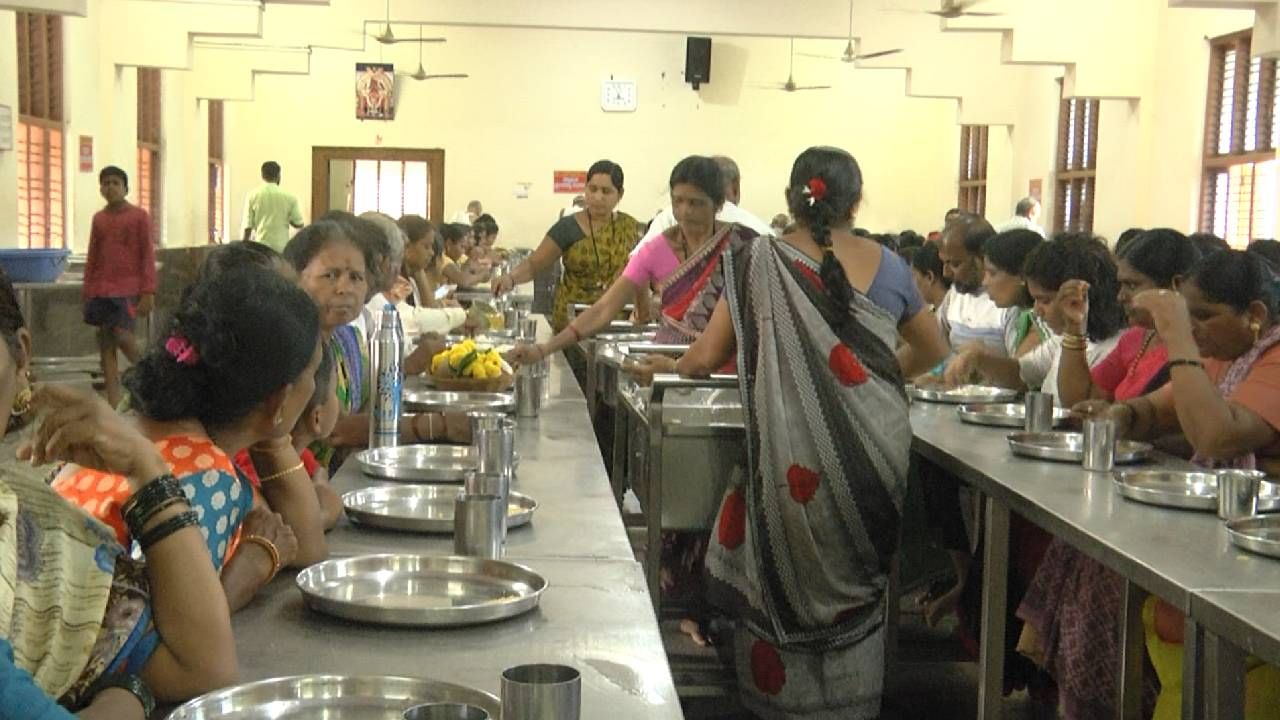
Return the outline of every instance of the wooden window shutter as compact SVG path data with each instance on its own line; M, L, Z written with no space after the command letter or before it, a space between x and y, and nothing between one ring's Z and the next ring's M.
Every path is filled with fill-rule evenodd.
M18 240L21 247L65 247L63 55L62 23L60 16L18 11L15 15L16 47L18 74L18 118L14 129L17 170Z
M208 106L208 120L209 148L208 152L210 159L224 160L223 100L210 100Z
M958 174L959 188L957 208L980 215L985 214L987 159L988 126L964 125L961 129L961 148Z
M159 146L161 142L161 71L157 68L141 68L137 68L137 110L138 140L143 143Z
M1280 144L1280 98L1277 60L1252 57L1251 30L1245 30L1213 39L1210 43L1202 177L1200 199L1200 229L1222 237L1235 247L1245 247L1252 238L1273 235L1277 211L1276 186L1280 164L1276 160L1276 151Z
M61 16L27 12L16 12L17 57L18 63L19 115L28 117L57 122L64 121L63 96L63 39Z

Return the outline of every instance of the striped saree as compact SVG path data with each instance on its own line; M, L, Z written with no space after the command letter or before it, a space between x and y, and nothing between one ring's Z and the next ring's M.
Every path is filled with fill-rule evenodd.
M897 545L911 438L907 402L893 349L897 320L857 291L849 307L837 307L797 251L779 240L760 239L724 255L727 282L725 293L736 335L740 388L747 420L747 468L730 486L719 511L708 554L708 591L711 601L737 619L734 650L744 705L761 718L871 718L879 715L884 668L882 619L888 568Z

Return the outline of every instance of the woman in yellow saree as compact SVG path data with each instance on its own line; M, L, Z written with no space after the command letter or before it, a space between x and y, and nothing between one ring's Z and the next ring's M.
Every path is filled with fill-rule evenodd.
M558 260L563 260L564 272L556 292L551 325L557 333L568 325L568 308L570 304L594 304L618 277L626 266L631 252L640 237L640 226L634 218L616 210L624 191L624 175L620 166L608 160L600 160L588 170L585 209L562 218L552 226L534 253L510 273L494 279L492 286L495 294L506 294L516 285L528 282Z

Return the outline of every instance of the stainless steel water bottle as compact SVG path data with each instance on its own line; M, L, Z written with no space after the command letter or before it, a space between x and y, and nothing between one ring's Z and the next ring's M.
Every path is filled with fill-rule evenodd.
M399 428L403 372L402 364L404 341L402 328L395 307L388 303L381 312L377 325L370 336L370 367L372 371L370 387L372 401L371 406L369 448L396 446L399 442Z

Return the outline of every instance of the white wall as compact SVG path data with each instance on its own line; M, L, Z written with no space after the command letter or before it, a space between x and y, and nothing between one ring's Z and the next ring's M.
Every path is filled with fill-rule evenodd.
M441 148L446 150L445 214L449 217L477 197L502 225L504 244L529 245L537 243L571 197L550 192L554 169L585 169L600 157L618 161L627 173L626 194L620 208L644 220L664 203L670 169L684 155L722 153L735 157L743 170L744 206L764 218L783 210L782 193L794 157L809 144L833 144L849 149L859 159L866 177L866 201L858 222L868 227L928 229L937 223L938 210L954 203L958 132L955 126L955 102L904 99L901 72L857 72L839 63L797 58L797 80L802 84L834 84L839 73L854 72L857 81L833 90L790 94L753 87L786 79L788 46L781 39L721 38L714 45L713 82L698 94L683 82L684 37L675 35L570 31L462 28L450 30L448 46L427 49L426 61L429 72L469 72L470 80L417 82L402 79L395 122L361 122L354 119L353 63L379 57L316 50L310 77L259 76L254 102L229 104L228 147L238 169L231 175L232 217L239 217L244 195L259 182L255 170L263 160L276 159L284 168L284 184L308 208L311 146L328 145ZM637 113L605 114L599 108L600 82L612 75L637 81L640 107ZM417 66L416 49L398 48L381 55L405 71ZM533 183L529 200L513 199L516 182Z
M17 245L17 167L15 138L15 150L0 150L0 247L12 247ZM0 104L11 108L15 134L18 115L17 60L16 53L0 51ZM0 48L16 48L16 25L15 14L11 11L0 10Z

